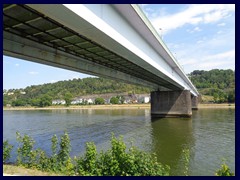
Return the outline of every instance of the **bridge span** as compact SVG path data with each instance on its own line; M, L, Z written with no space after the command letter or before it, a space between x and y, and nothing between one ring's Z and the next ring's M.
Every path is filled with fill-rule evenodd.
M153 89L151 93L151 114L154 116L192 116L192 108L197 109L198 99L199 93L187 76L172 54L163 42L154 28L141 10L138 5L124 4L66 4L62 5L58 4L28 4L24 5L10 4L3 5L3 54L9 56L62 68L93 75L100 76L149 87Z

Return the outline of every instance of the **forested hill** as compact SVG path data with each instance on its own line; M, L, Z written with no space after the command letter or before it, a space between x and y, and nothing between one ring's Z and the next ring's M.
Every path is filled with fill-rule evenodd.
M198 90L202 95L207 95L204 97L209 97L209 99L205 99L206 101L208 100L219 103L226 102L235 102L235 71L228 69L230 70L224 70L215 69L208 71L200 70L196 70L194 71L188 75L192 82L196 87Z
M24 89L13 89L7 90L9 91L4 90L4 105L9 104L15 105L20 104L24 105L27 104L33 105L37 101L40 99L64 99L65 95L68 94L72 97L76 97L84 95L98 94L111 93L125 93L134 94L151 93L149 88L133 85L128 84L117 81L101 78L95 78L89 77L89 78L60 81L55 83L51 83L40 85L34 85L27 87Z
M14 106L19 105L32 105L36 104L40 101L44 101L46 100L50 101L54 99L64 99L66 94L73 98L78 96L95 94L114 93L124 93L135 94L150 93L151 90L149 88L133 85L128 84L117 81L101 78L86 78L82 79L77 79L61 81L55 83L51 83L40 85L33 85L28 87L24 89L12 89L3 91L4 94L3 105L10 104ZM207 97L206 101L220 102L235 102L235 72L231 70L220 70L216 69L210 71L196 70L188 75L191 80L196 87L203 96L204 98Z

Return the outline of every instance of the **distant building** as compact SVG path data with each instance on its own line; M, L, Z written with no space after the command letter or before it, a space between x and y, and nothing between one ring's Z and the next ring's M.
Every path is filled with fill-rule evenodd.
M71 100L71 104L75 105L78 104L82 104L83 103L83 99L76 99L72 101Z
M143 96L145 97L140 97L139 99L139 103L149 103L150 101L150 97L148 96Z
M93 104L93 100L92 99L88 99L86 100L88 104Z
M61 105L62 103L62 105L66 104L66 101L65 100L57 99L58 100L53 100L52 103L54 105Z
M21 90L20 94L26 94L26 92L22 91Z

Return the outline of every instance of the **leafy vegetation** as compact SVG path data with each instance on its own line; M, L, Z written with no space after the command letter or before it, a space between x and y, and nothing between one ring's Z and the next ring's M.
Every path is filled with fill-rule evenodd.
M219 176L234 176L234 173L232 172L231 171L229 167L228 167L224 161L223 160L223 164L222 164L220 169L216 171L216 174L214 175Z
M8 140L5 140L3 143L3 163L6 163L10 157L10 154L12 150L13 146L9 144Z
M95 104L100 105L100 104L104 104L105 102L105 100L101 97L99 97L95 99Z
M86 151L84 156L71 159L69 154L71 149L70 139L67 132L62 135L60 143L58 145L58 139L55 134L52 138L52 154L49 158L42 149L34 149L34 140L27 135L22 136L17 131L17 141L19 142L19 146L17 152L17 164L24 167L36 169L43 171L51 172L68 175L75 175L88 176L92 175L105 176L151 176L160 175L162 176L169 175L170 167L162 164L158 162L155 154L149 154L140 150L133 146L131 146L127 151L126 145L124 142L121 136L118 140L113 133L111 141L112 148L104 152L98 153L95 144L91 142L86 143ZM4 153L10 154L11 150L9 151L4 148Z
M66 106L69 106L71 103L73 96L70 92L67 92L64 97L65 103L66 101Z
M214 70L206 71L200 70L196 70L189 74L189 77L192 82L196 87L202 95L212 96L213 98L213 102L218 103L228 102L231 103L235 102L235 72L232 70L226 70L212 69Z

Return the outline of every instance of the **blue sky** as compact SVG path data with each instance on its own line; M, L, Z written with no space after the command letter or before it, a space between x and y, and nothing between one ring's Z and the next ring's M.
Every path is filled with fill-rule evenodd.
M142 4L141 7L172 53L183 68L186 73L190 73L194 70L228 69L235 69L235 5L225 4L224 5L218 4L211 5L211 4L204 5L204 4L193 5L175 4ZM23 60L16 59L11 57L3 56L3 89L24 88L28 86L54 82L76 78L81 78L88 77L89 75L61 69L35 63Z

